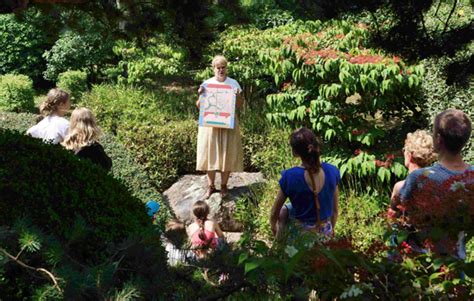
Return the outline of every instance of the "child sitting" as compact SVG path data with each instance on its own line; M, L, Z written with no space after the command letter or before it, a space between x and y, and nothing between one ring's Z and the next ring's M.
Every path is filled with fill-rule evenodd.
M112 160L108 157L103 148L98 142L101 132L99 128L97 127L94 115L88 108L76 108L71 115L71 123L68 134L62 144L66 149L74 151L75 154L81 158L85 158L100 166L109 172L112 166Z
M193 223L188 226L187 231L190 238L191 244L198 259L202 259L208 254L211 249L217 248L218 244L218 238L224 238L223 232L221 230L218 224L212 220L208 220L208 216L210 211L209 207L206 202L202 201L197 201L193 206L193 212L195 220Z
M421 130L417 130L412 133L408 133L403 150L404 156L404 163L410 173L417 169L427 167L431 165L436 160L437 156L434 150L433 142L433 138L427 131ZM405 180L401 180L395 184L392 192L391 199L394 203L399 197L400 189L404 186Z
M42 139L46 142L57 144L61 143L67 135L69 127L69 121L63 117L70 108L71 104L70 101L70 97L68 93L55 87L48 92L46 100L40 105L40 112L43 117L43 119L35 125L27 130L27 134L33 137Z

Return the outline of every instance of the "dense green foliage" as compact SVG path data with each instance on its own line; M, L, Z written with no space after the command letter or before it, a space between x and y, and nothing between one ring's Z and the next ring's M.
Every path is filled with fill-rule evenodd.
M49 80L54 81L57 79L60 73L70 70L79 70L83 69L92 75L96 75L99 71L98 67L104 64L110 57L113 44L112 40L103 37L100 32L91 28L85 32L79 32L68 30L61 34L59 38L50 50L46 51L43 55L47 63L47 67L44 73L44 77Z
M45 62L41 55L49 45L47 37L47 33L43 31L41 27L43 24L40 22L30 22L35 20L35 14L32 12L27 14L23 20L18 20L15 16L10 14L6 15L0 15L0 50L0 74L13 73L24 74L34 79L41 78L42 72L45 68ZM41 21L41 18L36 18L36 21Z
M188 71L185 62L187 58L187 53L183 48L164 41L164 37L158 37L151 38L146 41L147 48L138 47L137 42L129 42L121 40L117 41L113 49L114 53L119 59L117 65L105 71L111 79L115 80L119 83L139 86L148 85L156 85L165 78L176 78L186 76Z
M1 193L2 197L1 220L10 226L18 218L25 215L30 217L34 223L41 223L45 229L61 238L83 247L74 257L79 258L87 258L92 261L101 257L97 250L104 248L107 242L120 241L129 234L138 233L149 223L141 202L129 194L126 187L89 162L83 162L73 155L58 145L46 145L39 140L18 134L2 129L1 142L2 154ZM28 208L27 213L23 208Z
M423 61L426 71L426 75L423 84L423 91L426 101L425 112L432 123L436 115L440 112L449 108L456 108L465 112L474 120L474 105L473 98L474 88L472 84L472 80L467 79L466 82L455 82L448 84L448 77L446 68L454 62L454 66L459 65L466 64L465 60L472 56L472 47L465 51L458 53L458 55L452 58L446 57L427 59ZM463 154L467 162L474 163L474 141L471 139L464 149ZM465 78L465 74L459 74L460 78Z
M4 111L17 112L28 112L34 110L34 95L33 82L28 77L24 75L7 74L0 76L0 110Z
M80 98L84 92L88 91L87 73L83 71L76 70L74 71L67 71L59 74L58 79L56 86L68 92L73 102L77 102Z
M81 105L89 107L96 113L99 123L106 131L116 134L118 139L122 142L137 155L136 160L144 166L155 187L162 189L168 187L181 175L194 171L197 124L190 118L195 110L190 92L186 92L180 95L176 92L159 91L152 93L137 89L128 88L124 86L116 86L102 85L93 87L91 93L84 95Z

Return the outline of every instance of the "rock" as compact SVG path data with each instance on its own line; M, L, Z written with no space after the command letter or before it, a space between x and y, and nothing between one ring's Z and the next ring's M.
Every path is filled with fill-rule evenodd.
M264 179L262 173L249 173L244 172L240 173L231 173L228 183L229 193L223 200L219 192L213 194L207 201L210 208L210 218L218 222L223 231L234 232L239 232L243 231L243 225L233 218L236 206L236 201L243 196L251 194L251 189L263 183ZM185 175L162 194L167 202L168 201L177 218L186 224L193 223L192 208L193 204L199 200L204 200L204 196L207 190L207 175ZM216 174L216 188L220 189L220 176Z

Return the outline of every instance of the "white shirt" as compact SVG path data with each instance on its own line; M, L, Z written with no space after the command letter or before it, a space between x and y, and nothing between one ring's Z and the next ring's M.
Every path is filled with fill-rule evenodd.
M237 81L229 77L226 77L225 81L221 82L219 81L214 77L213 77L204 81L203 84L225 84L229 85L233 87L236 94L242 91L242 89L241 87Z
M37 124L29 129L28 128L27 134L35 138L39 138L46 142L54 144L58 144L63 141L66 136L68 132L69 126L69 121L65 118L54 115L51 115L46 117Z

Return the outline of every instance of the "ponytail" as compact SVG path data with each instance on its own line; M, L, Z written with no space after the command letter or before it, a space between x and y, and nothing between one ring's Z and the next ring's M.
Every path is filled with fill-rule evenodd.
M197 222L200 228L198 235L199 238L203 241L205 241L207 237L206 237L204 228L205 220L199 219L197 219Z
M207 238L205 234L205 228L204 230L205 221L206 221L210 210L209 207L206 202L202 201L197 201L193 206L193 213L196 218L196 222L197 222L200 228L198 235L199 238L204 242Z

